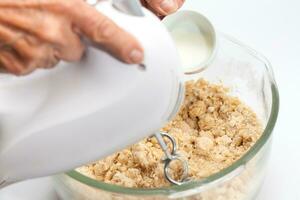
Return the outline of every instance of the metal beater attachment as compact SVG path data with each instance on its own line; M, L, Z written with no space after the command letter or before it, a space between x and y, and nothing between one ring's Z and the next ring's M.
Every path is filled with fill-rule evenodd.
M166 157L163 159L164 165L164 174L166 179L171 183L177 185L181 185L186 182L188 181L188 163L186 159L177 153L177 147L176 140L170 135L166 133L162 132L157 132L154 136L157 140L165 154ZM170 167L172 162L174 162L175 161L180 161L182 165L183 169L183 172L180 179L179 180L175 180L172 176L170 172L171 168ZM171 149L170 153L167 145L164 140L164 138L169 139L172 145Z

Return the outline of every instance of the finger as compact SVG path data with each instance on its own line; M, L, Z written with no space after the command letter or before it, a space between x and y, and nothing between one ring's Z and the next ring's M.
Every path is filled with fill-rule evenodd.
M7 47L12 45L10 44L12 44L22 36L23 35L17 32L14 32L12 31L7 27L0 25L0 49L6 48Z
M146 0L146 1L151 8L153 10L158 13L162 15L167 15L172 13L176 11L181 6L183 2L180 0Z
M105 16L100 13L94 8L90 6L85 3L83 3L74 10L74 21L75 25L79 28L82 33L94 42L99 44L111 53L122 60L128 63L139 63L143 61L143 50L141 46L137 40L131 35L117 26L117 25ZM80 7L82 9L77 9Z
M146 0L140 0L140 1L142 5L143 6L147 8L148 8L147 5L147 4Z
M79 37L72 29L71 24L69 20L63 17L48 13L47 17L45 17L45 14L39 11L31 12L27 11L17 12L6 8L5 12L11 17L7 18L2 17L5 13L0 14L0 19L16 29L14 32L20 32L20 30L26 34L30 34L34 36L44 43L48 43L53 44L53 47L57 50L56 54L58 58L68 61L76 61L80 60L83 54L85 48L81 41ZM37 53L38 56L41 53ZM25 52L29 51L22 51Z
M13 46L14 49L18 55L23 61L25 63L28 65L28 68L51 68L55 66L59 61L60 60L58 56L56 56L56 50L50 45L46 43L41 43L38 45L30 45L30 43L25 39L19 39Z
M50 15L50 16L46 18L44 13L41 11L35 11L27 9L17 10L8 8L6 9L1 10L0 15L0 21L1 23L6 25L17 30L30 33L39 33L40 31L47 32L53 28L49 28L50 25L52 25L52 24L48 24L46 20L51 19L54 17Z
M178 9L177 10L182 7L185 1L186 0L177 0Z
M34 59L38 59L43 56L44 56L43 52L41 52L39 48L38 51L35 47L42 44L37 42L36 38L30 37L22 33L20 37L20 32L11 28L6 26L0 25L0 38L5 39L12 42L4 44L4 48L1 49L7 49L8 45L10 49L14 49L18 55L24 59L30 59L28 60Z
M16 75L23 75L28 73L30 72L35 68L31 68L24 65L19 59L14 52L6 50L1 50L0 53L0 62L3 68L5 68L7 71Z
M34 35L41 40L51 43L58 43L57 40L63 40L63 33L62 29L67 29L64 27L69 26L71 30L70 22L60 16L49 13L46 14L38 10L33 11L24 9L17 12L13 9L4 9L4 11L0 13L0 21L8 26L16 32L22 32L28 34Z
M143 6L154 13L156 15L159 17L163 16L165 16L159 13L153 8L148 4L146 0L141 0L141 2L142 6Z
M0 46L0 60L1 66L11 73L18 75L22 74L24 72L26 67L21 64L21 62L19 62L19 58L16 57L16 53L13 48L12 45L18 40L20 35L17 33L12 31L8 28L0 25L0 39L1 37Z
M54 50L49 45L45 43L41 43L38 39L27 35L25 35L14 43L12 47L16 52L20 58L21 58L26 62L35 63L36 66L42 67L44 67L39 64L36 63L40 63L41 63L41 61L46 59L48 57L52 57L54 53Z
M85 49L85 47L80 38L78 34L77 34L72 30L71 26L67 26L63 28L62 33L64 35L61 41L59 38L59 42L57 46L56 44L55 51L56 49L55 56L58 58L63 60L72 62L73 61L79 61L82 57L84 53Z
M37 67L35 68L46 68L53 67L58 61L55 55L54 48L48 44L44 42L40 42L37 38L24 34L19 37L18 31L6 26L0 25L0 39L11 42L7 43L3 43L2 48L0 44L0 49L5 50L10 50L10 51L14 50L14 53L19 57L17 58L22 59L23 63L26 63L31 66L29 68Z

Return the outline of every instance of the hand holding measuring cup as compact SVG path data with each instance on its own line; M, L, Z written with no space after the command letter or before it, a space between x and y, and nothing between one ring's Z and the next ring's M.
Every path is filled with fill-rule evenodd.
M84 1L80 0L2 0L0 3L0 67L11 73L18 75L28 74L37 68L50 68L54 66L61 60L72 62L80 60L85 50L85 46L82 42L82 37L86 37L93 42L100 45L106 50L121 60L127 63L140 63L143 59L143 49L134 37L120 28L112 21L100 13L93 7L89 5ZM165 15L175 11L182 4L182 0L167 1L155 0L141 2L146 6L157 13Z

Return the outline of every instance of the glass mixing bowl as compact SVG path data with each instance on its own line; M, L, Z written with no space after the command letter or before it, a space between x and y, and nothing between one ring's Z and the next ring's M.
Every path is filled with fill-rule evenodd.
M58 175L54 177L55 183L55 187L60 197L64 200L151 200L175 199L194 200L250 200L255 198L263 181L271 145L271 135L277 119L279 104L279 99L278 92L270 64L263 56L232 38L218 32L217 39L218 49L214 59L207 69L201 72L187 75L184 76L186 80L203 78L213 83L221 83L231 89L231 95L238 97L253 109L263 124L264 131L261 137L250 150L235 163L219 172L201 180L190 182L180 186L173 186L165 188L151 189L137 189L129 188L108 184L94 180L81 174L74 170L65 174Z

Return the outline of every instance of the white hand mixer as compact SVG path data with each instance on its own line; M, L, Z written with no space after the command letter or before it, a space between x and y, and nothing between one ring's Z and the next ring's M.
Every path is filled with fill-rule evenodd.
M101 1L95 6L98 10L112 19L121 27L135 36L143 46L145 53L144 65L126 65L98 48L89 47L85 58L79 64L61 62L54 70L40 70L28 76L18 77L2 74L0 77L0 188L15 182L41 176L49 175L69 170L104 157L140 140L156 132L176 114L183 98L184 85L181 81L180 60L174 43L167 30L157 17L147 10L142 8L137 1L129 0L113 0L112 3L107 1ZM169 136L156 134L161 143L163 143L162 137ZM172 150L176 151L176 145Z

